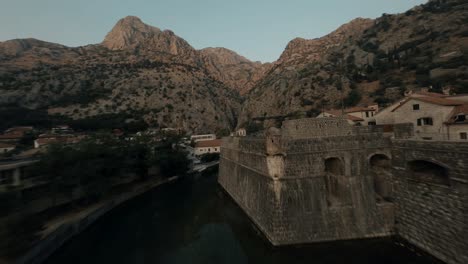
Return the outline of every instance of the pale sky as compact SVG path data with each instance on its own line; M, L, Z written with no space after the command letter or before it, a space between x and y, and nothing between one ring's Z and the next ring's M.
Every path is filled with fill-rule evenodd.
M428 2L425 0L277 0L130 0L0 0L0 41L18 38L35 38L74 47L101 42L106 34L120 18L130 15L139 16L145 23L164 29L170 29L198 49L209 47L223 47L233 50L249 59L270 62L277 59L289 41L296 37L309 38L316 38L324 35L356 17L377 18L383 13L401 13L416 5Z

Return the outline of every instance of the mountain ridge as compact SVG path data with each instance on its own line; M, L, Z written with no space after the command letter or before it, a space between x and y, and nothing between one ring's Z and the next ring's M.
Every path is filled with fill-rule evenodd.
M450 0L448 1L430 1L399 14L384 14L379 18L371 20L361 18L353 20L321 38L310 40L299 38L292 40L268 73L249 91L243 104L238 124L243 127L254 118L261 118L270 116L313 117L323 108L341 108L342 101L347 106L359 105L364 106L376 103L384 106L402 97L405 91L411 90L428 89L435 92L441 92L443 88L455 93L467 93L468 32L466 28L468 14L466 0Z
M341 99L348 106L378 103L384 105L401 97L404 91L428 87L435 91L448 87L454 93L466 92L468 51L468 32L464 26L468 21L468 14L464 0L431 1L400 14L390 15L386 14L376 19L357 18L322 37L314 39L296 38L290 41L277 61L270 63L253 62L231 50L211 47L197 50L173 32L146 25L137 17L126 17L118 21L101 43L74 48L32 39L0 42L0 106L17 105L33 109L46 108L51 114L60 114L79 119L109 113L136 112L151 125L178 127L192 131L206 132L244 126L254 118L273 116L314 116L322 107L332 108L342 104Z

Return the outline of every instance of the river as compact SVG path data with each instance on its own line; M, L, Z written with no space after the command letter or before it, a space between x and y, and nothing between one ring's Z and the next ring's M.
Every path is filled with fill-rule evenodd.
M429 257L417 254L403 247L398 246L390 239L363 240L317 244L307 246L274 248L268 244L246 216L217 184L216 174L212 173L193 178L183 179L154 190L128 202L106 215L84 232L67 243L45 262L49 264L98 263L204 263L266 263L270 264L283 263L291 264L302 263L414 263L431 263L435 261Z

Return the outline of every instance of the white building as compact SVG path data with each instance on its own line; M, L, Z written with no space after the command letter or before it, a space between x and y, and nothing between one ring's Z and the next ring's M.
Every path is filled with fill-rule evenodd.
M191 141L197 142L201 141L214 140L216 139L216 135L214 134L206 134L202 135L192 135L190 138Z
M468 114L468 103L464 100L468 98L463 95L457 96L448 96L440 94L422 92L413 94L401 101L383 110L374 116L374 120L377 125L383 125L405 123L413 123L415 137L420 139L431 140L467 140L468 126L467 116Z
M206 140L197 142L195 146L194 151L195 156L199 156L210 153L220 153L220 152L222 141L221 139L217 139L213 140Z
M15 145L4 143L0 142L0 154L4 154L15 149L16 148Z
M72 128L71 128L67 125L58 125L60 126L53 127L51 131L53 135L54 134L70 134L74 132Z
M75 136L73 135L45 134L42 134L35 140L34 141L34 147L35 149L39 148L53 144L75 144L79 142L86 137L82 135Z
M378 105L375 105L367 107L356 107L345 109L344 111L336 109L332 110L326 110L319 114L316 118L331 117L338 117L343 116L347 120L349 124L354 125L367 125L368 121L373 118L373 116L377 113L378 109Z
M233 136L244 137L247 135L246 129L242 128L239 129L234 132L236 133L233 133Z
M463 104L463 105L455 107L448 121L444 124L447 126L447 130L448 140L457 140L464 141L468 140L468 104Z

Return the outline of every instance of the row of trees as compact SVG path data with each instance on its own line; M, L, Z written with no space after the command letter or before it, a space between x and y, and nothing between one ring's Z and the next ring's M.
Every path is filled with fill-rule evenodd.
M71 205L75 207L79 205L85 205L95 202L111 193L117 193L128 188L132 183L149 179L158 175L165 177L184 174L189 169L189 162L184 152L176 147L175 143L178 139L170 136L161 141L157 142L147 137L136 137L131 140L125 140L114 137L108 134L99 134L90 137L75 145L53 145L49 147L47 152L42 155L39 162L25 172L28 176L43 180L48 183L25 191L15 189L0 194L0 256L15 256L20 254L38 238L36 234L42 228L42 224L52 215L59 213ZM47 210L42 213L34 213L30 211L33 200L45 201L39 206L47 206ZM147 173L152 167L155 174ZM43 203L47 200L47 204Z
M137 175L140 180L144 180L150 177L148 172L150 168L158 168L162 176L172 176L185 173L188 169L189 163L184 152L173 147L175 138L167 138L163 141L156 143L149 137L136 137L131 140L123 140L106 134L90 137L75 145L52 145L42 157L36 166L32 167L30 173L34 176L44 177L51 184L52 196L66 195L72 200L76 199L75 194L77 189L86 200L94 201L107 193L120 180L130 175Z

